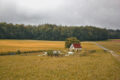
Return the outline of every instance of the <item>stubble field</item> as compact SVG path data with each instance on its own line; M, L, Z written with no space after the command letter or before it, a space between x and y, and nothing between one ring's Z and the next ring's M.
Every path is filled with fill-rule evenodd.
M18 50L20 50L22 52L28 51L32 51L47 50L61 50L65 48L64 46L64 42L62 41L47 41L33 40L0 40L0 53L15 52Z
M97 46L93 43L89 42L82 42L81 45L82 43L83 50L78 54L71 56L57 57L39 56L36 55L30 56L17 55L11 56L0 56L0 80L41 80L120 80L120 64L112 55L107 52L106 52ZM18 48L20 47L23 49L28 47L31 45L33 45L29 48L32 49L31 47L35 47L36 45L38 50L40 48L42 49L44 45L44 49L56 49L61 48L59 49L64 49L64 42L50 41L34 41L33 39L31 43L31 41L23 40L11 40L7 40L7 44L6 41L1 43L5 43L5 47L4 44L3 44L4 48L2 49L6 49L7 52L10 48L8 48L8 43L10 44L9 46L13 45L14 47L16 43L16 49L20 49ZM50 45L54 44L54 47L50 46L48 46L48 44ZM18 47L17 47L19 43L21 45ZM45 44L47 45L45 46L44 43ZM24 48L23 46L24 43ZM41 46L40 45L44 44ZM86 55L83 55L84 54Z
M120 54L120 39L112 39L114 40L102 41L98 42L98 43L107 48L111 50L112 50L118 54Z

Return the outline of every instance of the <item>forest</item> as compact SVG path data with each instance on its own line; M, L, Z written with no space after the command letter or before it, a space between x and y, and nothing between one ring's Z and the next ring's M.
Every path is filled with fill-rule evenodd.
M75 37L79 39L81 41L95 41L111 39L120 39L120 30L114 30L110 29L100 28L93 26L66 26L51 24L34 25L28 25L20 24L16 24L1 22L0 25L0 39L25 39L42 40L48 40L59 41L63 41L67 38L71 37Z

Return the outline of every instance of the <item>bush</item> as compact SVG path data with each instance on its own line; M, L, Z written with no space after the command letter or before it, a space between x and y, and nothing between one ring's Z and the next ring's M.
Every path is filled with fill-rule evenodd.
M52 54L55 56L59 56L61 55L57 52L58 53Z
M56 57L60 56L60 53L58 51L54 52L52 51L48 51L47 54L49 56L58 56Z
M106 53L109 51L105 50L103 51Z
M53 54L54 56L53 51L48 51L47 54L49 56L53 56Z
M17 50L16 54L21 54L21 51L19 50Z

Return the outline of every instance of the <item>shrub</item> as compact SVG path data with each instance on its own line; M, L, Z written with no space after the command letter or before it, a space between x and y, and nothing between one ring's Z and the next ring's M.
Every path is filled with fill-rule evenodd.
M21 51L19 50L17 50L16 54L21 54Z
M107 53L107 50L104 50L105 53Z
M53 51L48 51L47 54L49 56L53 56L53 54L54 56Z
M57 53L52 54L55 56L59 56L61 55L57 52Z
M56 57L60 56L60 53L57 51L55 52L51 50L52 51L48 51L47 54L49 56L56 56Z

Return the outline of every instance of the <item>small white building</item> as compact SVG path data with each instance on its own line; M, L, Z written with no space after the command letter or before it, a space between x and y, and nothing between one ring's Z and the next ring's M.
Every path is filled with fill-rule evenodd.
M45 51L43 55L47 55L47 51L46 53Z
M75 44L71 44L70 48L69 48L71 52L73 50L78 51L82 50L81 44L79 43L73 43Z
M61 54L61 51L53 51L53 54Z
M73 52L68 52L68 55L73 55L75 53Z

